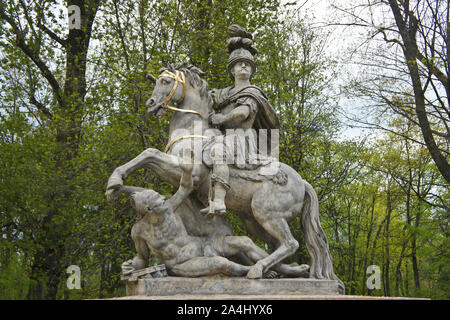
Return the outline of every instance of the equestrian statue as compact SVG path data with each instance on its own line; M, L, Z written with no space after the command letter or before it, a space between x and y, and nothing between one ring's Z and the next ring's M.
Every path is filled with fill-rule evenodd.
M344 286L334 273L327 237L320 224L318 199L314 188L291 167L281 162L266 150L276 150L279 122L275 112L261 88L249 83L257 69L253 56L258 52L253 47L252 35L236 24L228 28L229 39L227 45L229 56L227 71L235 85L222 89L208 90L208 84L201 77L205 74L197 67L183 63L162 68L158 77L148 76L155 84L152 96L146 101L147 113L161 117L169 110L173 110L168 136L168 142L164 151L149 148L127 163L116 168L108 180L106 195L108 200L113 201L122 191L130 195L133 205L141 216L133 232L138 255L123 266L127 271L147 267L148 251L160 256L171 274L192 277L217 273L233 276L245 276L250 279L260 279L274 271L284 276L337 280L343 293ZM148 168L162 180L179 189L170 200L149 189L124 186L124 180L133 172L142 168ZM293 237L288 222L300 216L300 222L310 259L309 271L306 265L283 265L282 261L295 253L299 246L298 241ZM234 236L226 215L227 209L237 212L249 234L276 249L269 254L255 245L250 238ZM156 233L165 240L155 241ZM171 222L169 227L163 224L166 220Z

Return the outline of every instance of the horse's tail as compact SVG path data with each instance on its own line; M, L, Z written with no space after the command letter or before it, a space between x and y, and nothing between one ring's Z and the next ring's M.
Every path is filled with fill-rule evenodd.
M332 260L329 248L327 237L321 226L319 216L319 204L317 194L311 185L305 180L305 205L302 214L301 224L304 234L305 242L311 259L310 270L310 278L325 279L338 280L341 293L345 293L345 287L342 281L334 273Z

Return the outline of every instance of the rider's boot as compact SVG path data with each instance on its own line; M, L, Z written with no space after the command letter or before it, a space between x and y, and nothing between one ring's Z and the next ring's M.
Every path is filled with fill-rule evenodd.
M230 187L228 183L229 177L229 170L227 164L215 164L213 169L213 173L211 176L211 178L214 183L214 200L210 202L210 206L199 211L203 214L223 214L226 212L225 197L227 192Z
M213 205L214 213L223 214L224 214L226 210L226 206L224 201L226 194L227 190L224 185L221 184L216 182L214 189L214 198Z

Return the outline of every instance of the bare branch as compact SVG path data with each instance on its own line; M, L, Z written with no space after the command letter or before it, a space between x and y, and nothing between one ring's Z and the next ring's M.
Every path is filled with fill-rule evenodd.
M31 59L39 69L44 77L48 82L52 88L54 95L58 102L63 102L62 91L60 86L53 74L43 60L39 56L39 54L28 45L25 40L25 36L16 23L10 16L6 14L4 7L0 7L0 17L4 19L11 26L13 31L16 36L16 45L21 49L23 53Z
M431 74L433 74L447 89L449 85L448 81L448 77L440 70L435 65L431 60L426 58L419 50L418 53L418 59L421 63L425 65Z
M43 24L40 22L39 21L38 27L43 31L52 39L59 43L59 44L65 48L67 45L67 41L66 39L62 39L47 27Z

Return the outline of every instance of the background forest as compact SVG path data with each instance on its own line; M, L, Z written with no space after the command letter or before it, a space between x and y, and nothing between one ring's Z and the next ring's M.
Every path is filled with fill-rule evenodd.
M326 1L328 14L319 26L304 7L312 1L283 2L272 0L153 0L12 0L0 0L0 299L76 299L120 296L125 294L119 275L121 263L131 258L135 250L129 231L137 217L124 197L115 208L108 204L104 194L107 180L114 168L130 160L148 147L163 149L167 141L168 119L144 116L145 102L150 96L153 84L144 78L147 71L157 75L159 69L169 63L187 60L204 71L210 88L221 88L232 84L227 75L226 28L235 22L253 33L259 53L256 57L258 69L252 83L263 88L280 118L280 160L290 165L315 187L319 197L321 222L328 236L336 274L346 284L348 294L450 298L450 257L449 242L450 186L449 145L450 141L448 1L436 0L394 1ZM147 187L170 195L174 190L145 170L140 170L127 179L126 184ZM66 285L69 265L78 265L81 270L81 290L69 290ZM377 265L381 272L381 289L367 289L367 267ZM81 25L69 28L68 8L80 7ZM300 239L301 246L291 261L308 264L308 254ZM237 234L246 234L238 218L232 212L229 217ZM302 238L299 222L291 225L296 236ZM343 34L353 34L343 47Z

